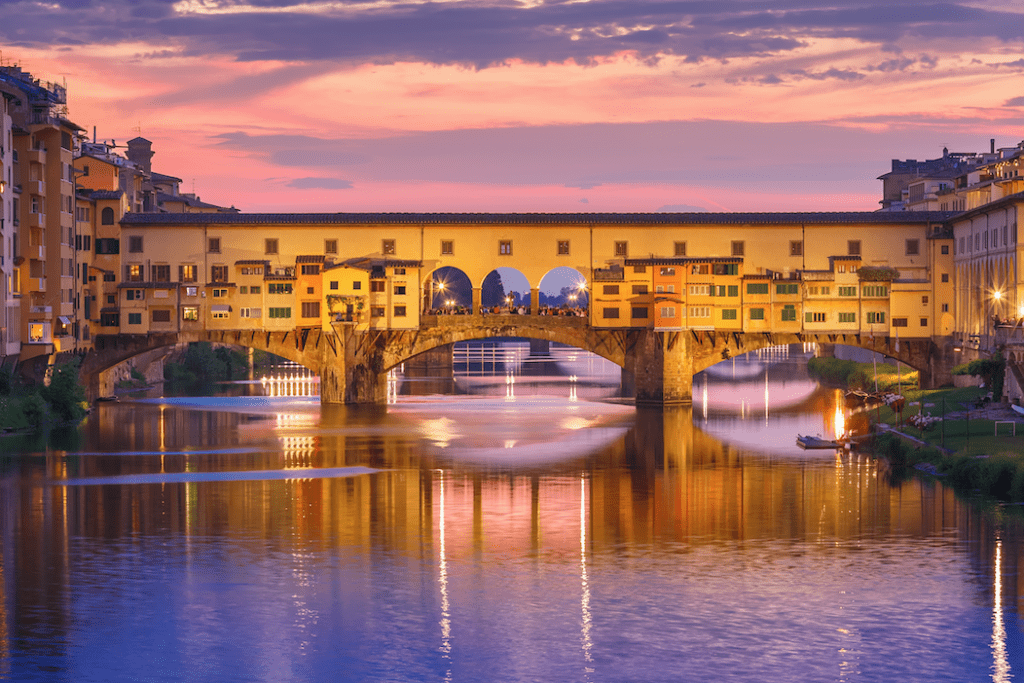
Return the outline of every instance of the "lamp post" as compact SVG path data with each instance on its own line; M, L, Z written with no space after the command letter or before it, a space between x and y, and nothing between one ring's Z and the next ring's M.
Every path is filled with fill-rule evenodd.
M990 339L991 348L995 346L995 336L997 331L998 311L1002 297L1002 290L997 289L992 292L993 312L991 317L992 323L992 335Z

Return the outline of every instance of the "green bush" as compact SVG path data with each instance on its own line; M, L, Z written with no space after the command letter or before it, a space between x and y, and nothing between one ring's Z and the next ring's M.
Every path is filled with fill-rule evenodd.
M49 405L56 420L64 422L80 421L86 414L86 398L84 389L79 381L78 370L80 361L77 357L70 361L54 367L49 385L41 388L40 393L42 397Z

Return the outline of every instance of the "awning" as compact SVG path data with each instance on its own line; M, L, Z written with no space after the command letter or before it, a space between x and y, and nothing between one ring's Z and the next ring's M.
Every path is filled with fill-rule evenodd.
M211 312L230 312L230 305L217 304L219 305L212 305L210 308Z
M64 325L71 325L71 321L67 317L63 316L59 316L58 318L60 322Z

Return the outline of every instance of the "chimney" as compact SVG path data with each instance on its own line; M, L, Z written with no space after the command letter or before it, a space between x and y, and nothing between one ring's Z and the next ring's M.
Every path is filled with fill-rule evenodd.
M990 153L995 153L995 139L990 139Z

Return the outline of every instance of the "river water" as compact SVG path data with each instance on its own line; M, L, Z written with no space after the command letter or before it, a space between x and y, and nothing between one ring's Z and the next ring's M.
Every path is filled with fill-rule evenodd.
M837 393L806 378L804 348L775 349L723 363L695 379L693 408L637 409L618 397L618 368L572 349L553 348L549 358L530 358L528 345L507 344L459 351L453 377L428 377L409 369L390 378L388 406L319 406L314 380L291 368L276 368L266 380L227 387L228 396L162 398L155 395L99 405L76 433L57 434L48 448L7 438L0 471L0 681L1011 681L1024 675L1019 564L1024 550L1018 515L963 502L934 480L896 479L865 454L796 448L796 434L834 435L836 422L857 423L842 410Z

